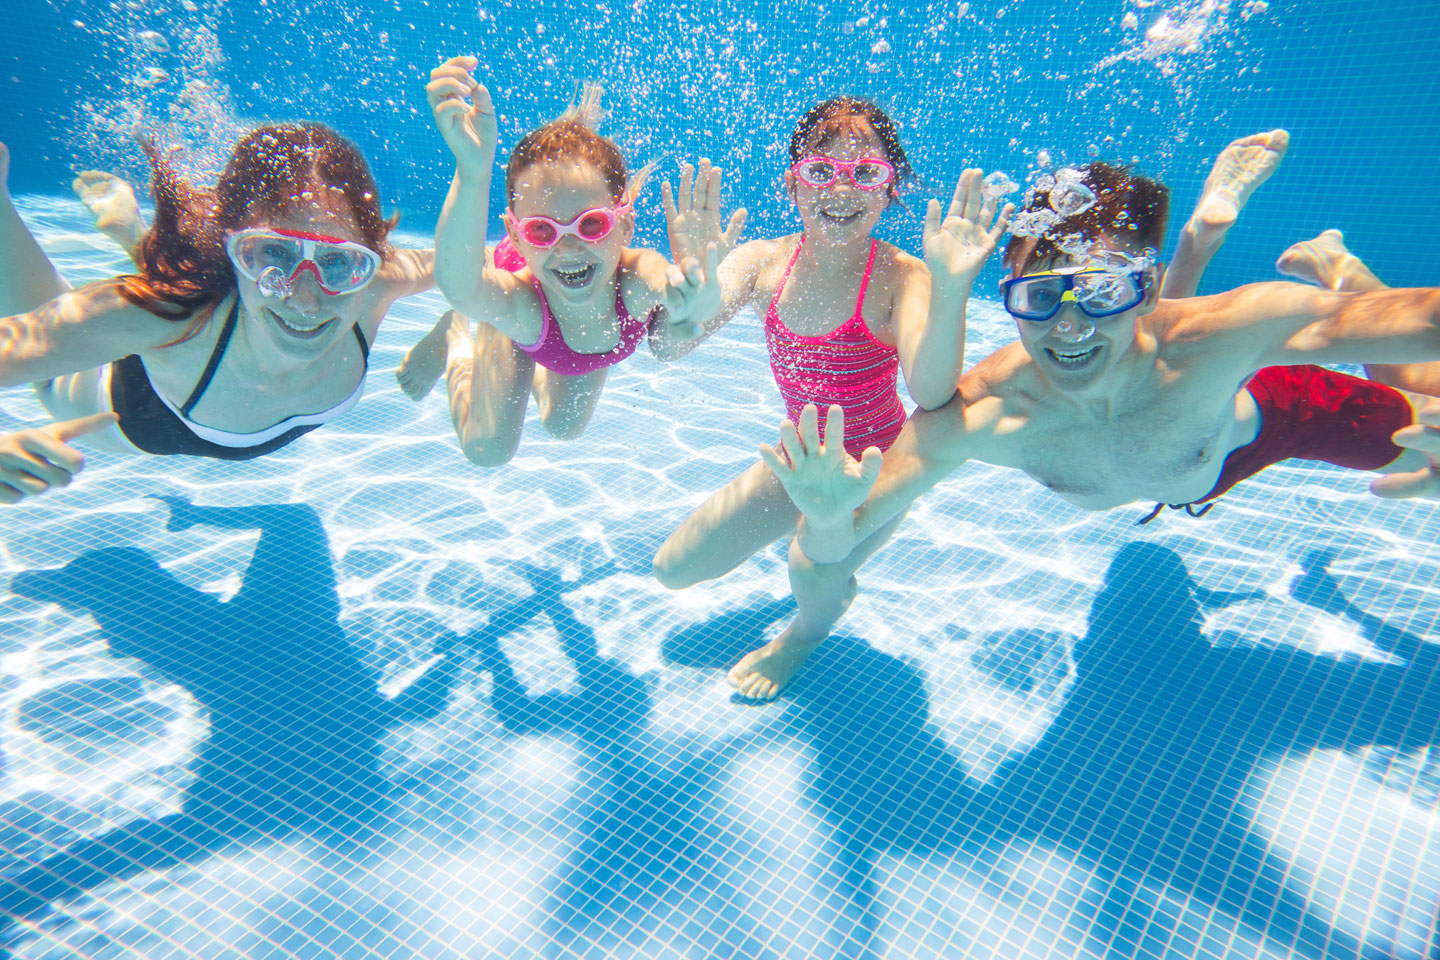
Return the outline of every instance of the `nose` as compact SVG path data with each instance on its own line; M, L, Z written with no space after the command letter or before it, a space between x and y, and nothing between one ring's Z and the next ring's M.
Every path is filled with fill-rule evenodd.
M318 314L324 301L327 296L317 280L309 270L302 270L299 276L292 281L292 292L285 300L304 317L312 318Z
M1056 324L1056 335L1067 342L1080 342L1094 334L1094 324L1075 305L1068 305L1062 309Z

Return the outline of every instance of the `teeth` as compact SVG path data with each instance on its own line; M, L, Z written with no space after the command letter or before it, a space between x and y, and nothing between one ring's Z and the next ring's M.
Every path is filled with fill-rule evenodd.
M568 286L580 286L588 282L594 271L594 264L589 264L570 270L565 270L557 267L552 269L555 276Z
M1099 345L1079 353L1062 353L1046 348L1052 358L1063 365L1078 365L1087 361L1099 351Z
M306 328L299 327L287 321L273 310L267 310L270 314L281 326L294 333L302 335L312 335L318 332L330 323L332 319L328 319L314 327Z

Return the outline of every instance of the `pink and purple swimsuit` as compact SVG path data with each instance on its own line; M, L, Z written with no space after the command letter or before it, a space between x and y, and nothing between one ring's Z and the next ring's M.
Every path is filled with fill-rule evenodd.
M845 450L857 458L868 445L885 450L897 439L907 417L897 391L898 351L874 338L863 319L862 310L878 243L872 241L853 316L838 328L821 336L805 337L792 332L778 317L778 303L804 242L803 235L792 256L765 316L765 333L772 371L792 421L798 423L805 404L814 403L820 410L819 424L823 438L826 408L835 403L845 409Z
M619 342L610 350L594 354L580 353L567 346L539 282L532 275L532 282L542 310L542 325L538 342L529 346L517 344L518 348L547 370L566 376L582 376L618 363L631 355L648 332L650 323L650 316L636 320L628 313L617 281L615 311L620 334ZM494 250L493 261L496 267L517 273L526 266L525 260L506 237Z

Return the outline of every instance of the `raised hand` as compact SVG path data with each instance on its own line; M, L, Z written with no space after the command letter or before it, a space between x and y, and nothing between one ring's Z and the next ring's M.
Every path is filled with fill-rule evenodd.
M810 522L821 525L848 524L855 510L865 501L879 474L883 461L879 447L868 447L857 462L844 448L844 411L839 405L832 405L828 408L824 442L819 437L817 407L810 403L804 408L799 426L787 419L781 424L779 442L775 447L761 446L759 455L775 474L796 506Z
M701 159L698 171L688 162L682 163L678 185L678 196L667 182L662 183L662 198L667 220L672 262L680 265L689 257L699 262L706 254L707 245L715 244L721 262L736 246L747 217L747 211L742 208L733 213L724 232L720 227L720 202L721 168L711 166L709 159Z
M1385 475L1371 482L1370 489L1376 496L1388 499L1402 499L1440 496L1440 399L1433 399L1417 412L1417 422L1394 432L1392 439L1396 445L1419 451L1424 454L1429 463L1428 468L1413 472Z
M706 322L717 315L723 307L723 297L718 276L721 257L716 243L709 243L703 248L704 266L694 257L686 257L681 264L669 266L667 273L667 287L664 294L665 316L672 337L680 341L696 340L704 336Z
M933 198L929 201L923 233L923 253L934 282L971 283L979 273L1007 228L1015 207L1008 202L996 217L997 199L983 195L983 175L980 169L966 169L960 177L947 214L942 219L940 201Z
M71 440L101 431L115 424L118 418L112 413L102 413L0 436L0 504L12 504L55 488L66 487L83 468L86 459L81 452L68 445Z
M456 157L457 164L463 173L488 176L493 165L498 137L497 121L488 90L473 78L472 73L478 66L478 59L467 56L453 57L431 72L426 91L436 124L446 142Z

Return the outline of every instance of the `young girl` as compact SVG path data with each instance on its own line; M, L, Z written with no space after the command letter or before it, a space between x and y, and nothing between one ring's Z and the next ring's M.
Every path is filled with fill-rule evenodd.
M0 386L34 383L47 410L63 424L0 438L0 502L12 502L68 483L84 462L67 441L88 433L98 446L120 452L247 459L273 452L352 407L362 393L369 346L391 302L432 285L432 253L394 250L385 241L394 221L383 218L367 162L353 145L322 124L296 123L260 127L240 140L213 190L193 187L177 175L157 148L147 145L156 200L155 220L135 251L139 273L70 290L21 221L3 186L9 155L0 146L0 244L9 253L0 272L0 315L0 371Z
M500 465L513 458L521 433L530 392L535 395L544 429L558 439L573 439L587 427L611 366L629 356L647 334L657 356L679 355L678 344L696 336L721 306L716 266L740 230L701 232L716 219L689 215L670 225L698 255L677 268L656 251L626 247L634 231L633 204L649 169L631 179L619 149L593 130L599 114L598 88L588 88L578 105L560 119L526 135L511 154L506 172L506 241L489 256L485 248L490 182L498 134L488 91L470 75L479 61L457 56L432 72L427 91L437 125L457 160L457 169L437 229L437 281L456 312L448 313L406 359L398 375L405 392L418 400L445 371L453 422L465 456L479 465ZM479 319L473 340L466 315Z
M708 334L748 305L763 316L772 369L792 421L798 422L806 403L844 408L846 448L878 469L879 453L896 438L907 416L896 390L897 368L918 405L929 410L944 405L954 393L963 360L964 308L973 281L1008 224L1010 204L996 217L996 200L983 197L980 170L965 170L943 222L938 201L930 200L923 235L925 262L870 236L884 211L898 200L899 186L915 176L889 117L872 102L840 96L815 106L802 118L790 141L790 166L784 180L804 227L802 234L751 242L737 249L720 267L725 309L704 330ZM799 514L769 467L759 462L701 505L667 540L655 559L655 574L665 585L676 589L725 574L761 548L795 529ZM742 695L757 700L772 699L815 644L796 639L808 635L802 617L776 641L746 656L729 674Z

